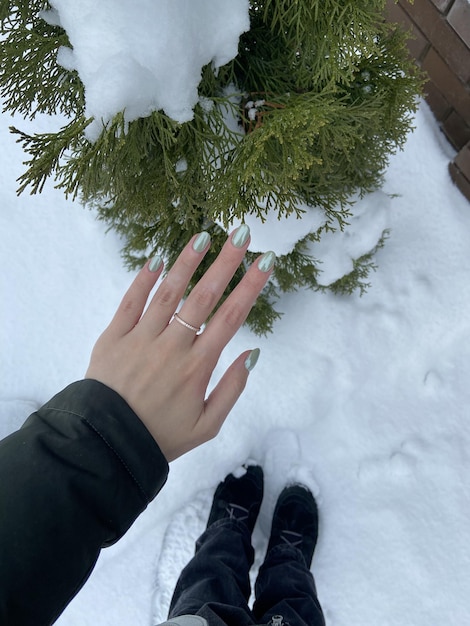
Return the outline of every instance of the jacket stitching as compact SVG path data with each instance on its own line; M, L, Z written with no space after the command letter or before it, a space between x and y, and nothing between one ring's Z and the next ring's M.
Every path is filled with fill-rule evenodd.
M137 486L143 495L147 505L149 501L146 493L144 489L140 483L119 453L118 453L107 439L86 417L82 415L66 409L59 409L52 407L47 407L47 410L55 411L72 415L81 419L96 433L114 454L119 460L125 469Z
M87 418L83 417L84 420L89 426L108 446L113 452L120 461L128 473L134 481L143 495L145 500L148 505L148 499L144 489L124 460L120 455L102 434L99 430L97 430L95 426L88 421Z

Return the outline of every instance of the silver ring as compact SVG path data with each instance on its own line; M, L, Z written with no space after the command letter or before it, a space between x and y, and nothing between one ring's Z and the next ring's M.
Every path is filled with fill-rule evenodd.
M178 314L179 313L175 313L173 319L175 320L185 327L197 333L201 332L201 327L196 327L183 320Z

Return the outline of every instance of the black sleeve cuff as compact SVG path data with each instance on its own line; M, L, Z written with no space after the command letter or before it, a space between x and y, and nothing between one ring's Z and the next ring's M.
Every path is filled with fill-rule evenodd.
M55 396L40 409L39 413L50 411L74 415L79 418L102 439L103 443L110 449L133 481L145 500L145 505L155 498L167 480L169 466L159 447L141 420L119 394L104 384L92 379L86 379L71 384Z
M168 473L168 463L152 437L138 417L118 394L106 386L94 380L83 380L67 387L29 417L21 429L0 441L0 555L0 623L14 625L52 623L88 578L101 549L118 541L165 483Z

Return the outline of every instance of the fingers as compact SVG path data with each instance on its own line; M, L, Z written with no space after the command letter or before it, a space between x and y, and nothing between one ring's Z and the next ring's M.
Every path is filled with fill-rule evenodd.
M234 231L226 242L216 260L188 296L179 314L179 318L186 324L173 323L169 329L170 333L177 332L180 337L186 337L189 342L193 342L195 337L194 328L199 328L206 320L216 305L243 259L249 243L249 228L245 224ZM192 245L187 246L156 293L149 307L147 314L154 332L158 333L165 329L183 296L192 275L199 264L208 248L209 241L207 232L193 238ZM198 247L198 239L201 235L207 237L201 240L202 250L195 251L194 246Z
M145 326L153 333L158 334L166 328L176 309L184 295L192 275L202 260L210 245L210 235L206 232L201 232L193 237L183 250L152 298L143 320Z
M195 327L201 326L207 319L220 299L243 259L250 240L250 232L248 226L242 225L232 233L224 245L216 260L197 284L186 299L179 313L181 319L185 320Z
M210 321L199 340L210 345L214 352L220 353L226 345L245 321L259 294L271 275L275 260L275 253L270 251L257 258L240 282Z
M159 257L155 257L147 262L145 266L139 272L124 296L108 328L108 332L114 333L119 336L123 336L132 330L141 318L146 303L150 292L161 274L163 267L163 263Z
M189 343L195 342L195 329L204 323L216 305L243 259L250 240L249 228L243 224L230 235L216 260L191 292L178 315L186 323L169 323L183 297L192 276L210 246L210 235L205 232L195 235L186 246L153 297L144 316L142 314L149 294L161 273L163 264L157 267L148 263L138 275L123 299L110 326L113 331L122 335L132 330L142 317L138 329L157 335L166 329L169 334L177 333L180 338L187 337ZM267 252L254 263L242 280L209 323L204 333L205 347L211 346L213 354L219 353L245 321L257 297L269 278L274 264L275 256L273 252Z

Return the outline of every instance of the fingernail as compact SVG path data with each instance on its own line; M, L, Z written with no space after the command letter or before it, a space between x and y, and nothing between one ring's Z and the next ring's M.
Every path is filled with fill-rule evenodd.
M250 235L250 230L247 224L243 224L235 230L232 236L232 243L235 247L240 248L244 246Z
M245 367L249 372L252 371L257 363L260 354L260 350L261 349L257 348L253 350L252 350L248 356L245 361Z
M149 264L149 269L151 272L155 272L159 270L163 262L160 256L156 255L157 256L153 257Z
M258 261L258 267L262 272L267 272L273 268L276 258L276 254L272 251L268 251L262 255Z
M204 231L199 234L195 240L193 244L193 249L197 252L203 252L206 248L208 244L210 241L210 237L209 233Z

